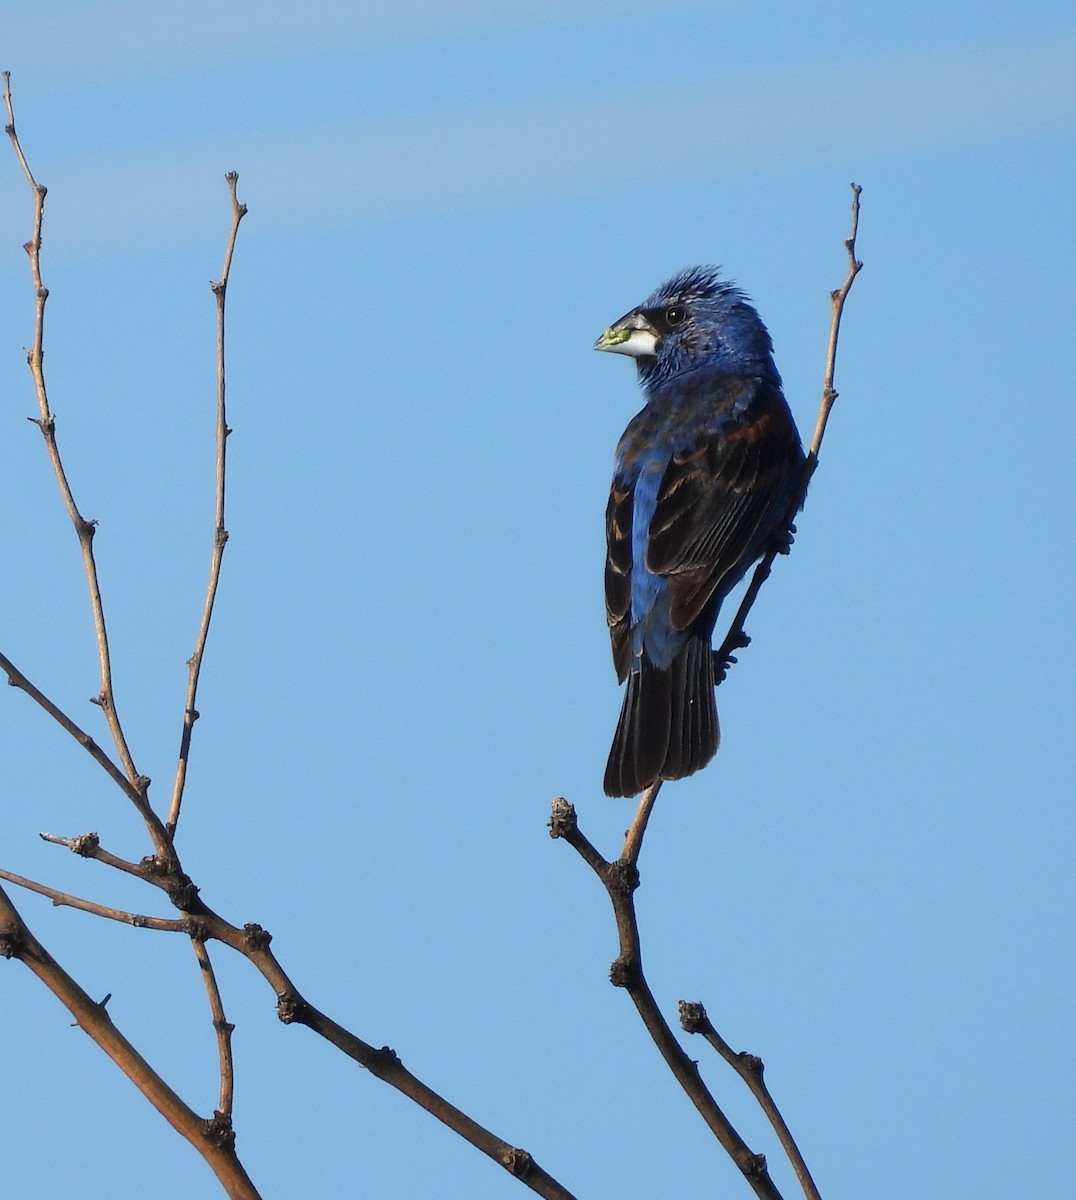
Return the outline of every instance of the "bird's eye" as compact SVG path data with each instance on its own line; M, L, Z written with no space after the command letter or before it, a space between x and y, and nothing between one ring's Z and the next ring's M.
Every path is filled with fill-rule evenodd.
M667 324L672 327L680 325L686 318L686 310L681 306L671 306L665 310L665 319Z

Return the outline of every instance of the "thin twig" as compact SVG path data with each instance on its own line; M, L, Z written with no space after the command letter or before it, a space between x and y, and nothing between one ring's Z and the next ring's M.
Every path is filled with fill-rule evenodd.
M416 1078L389 1047L374 1048L316 1009L296 989L269 948L270 936L258 926L234 927L204 905L193 882L183 872L171 836L179 816L195 709L197 684L227 535L224 525L226 418L224 364L224 302L239 222L246 210L236 199L236 175L226 176L232 193L233 219L221 279L213 285L218 311L218 391L216 529L207 595L190 672L179 767L167 829L150 809L144 793L149 781L136 774L115 714L104 621L91 550L93 525L79 517L59 459L41 365L45 290L40 285L40 242L45 190L34 182L15 134L9 82L5 74L4 88L10 121L8 132L37 200L34 239L28 244L38 296L36 343L30 356L42 414L39 424L49 447L62 491L83 544L102 656L103 683L100 701L108 715L121 760L130 778L72 721L4 657L0 659L10 681L32 697L91 754L135 803L150 826L157 855L134 864L101 849L96 833L69 838L43 833L43 839L138 877L165 891L184 919L151 927L185 930L193 940L208 991L221 1057L220 1108L211 1121L202 1121L164 1083L113 1028L103 1005L97 1005L44 953L0 888L0 955L21 958L72 1011L77 1020L165 1116L206 1157L231 1196L257 1200L257 1194L234 1155L234 1135L231 1128L234 1077L230 1054L230 1032L204 942L214 938L245 956L274 988L280 1020L307 1026L409 1098L546 1200L575 1200L571 1193L537 1164L529 1153L495 1136ZM106 908L8 874L4 876L60 902L135 924L157 920Z
M221 276L211 287L216 299L217 319L217 400L215 498L215 527L207 590L194 652L188 662L188 683L179 754L167 826L170 835L174 835L178 822L186 780L193 726L199 715L196 706L198 684L228 535L225 522L226 448L229 429L226 418L225 314L227 289L239 225L248 210L237 198L238 173L230 171L225 177L230 190L232 217Z
M822 1200L804 1159L784 1119L764 1082L764 1064L758 1056L744 1052L735 1052L716 1030L701 1003L680 1001L681 1027L688 1033L701 1035L741 1077L752 1093L770 1122L793 1168L807 1200Z
M301 994L270 948L271 935L257 924L235 926L208 907L195 890L185 911L196 927L200 940L218 940L249 960L272 988L277 998L277 1014L282 1023L303 1025L324 1038L384 1082L395 1088L491 1159L545 1200L575 1200L572 1193L536 1163L531 1154L497 1137L412 1074L390 1047L375 1048L320 1011Z
M205 942L204 937L192 935L191 943L201 971L209 1002L218 1048L220 1079L219 1104L215 1115L221 1123L231 1127L234 1095L234 1068L231 1041L234 1026L226 1020L219 988Z
M620 861L633 868L637 863L648 821L662 783L659 779L644 791L631 825L627 831Z
M550 836L566 840L594 870L606 889L613 908L619 938L619 953L610 970L611 982L627 990L651 1037L673 1074L723 1148L728 1153L758 1197L768 1200L781 1200L781 1194L768 1174L765 1156L752 1151L732 1125L701 1078L696 1062L685 1053L659 1008L644 975L634 897L639 881L637 862L642 840L642 833L658 788L653 786L644 795L625 843L625 856L615 862L606 862L579 830L574 807L562 798L553 800Z
M87 751L132 802L149 829L155 845L164 851L168 845L168 838L164 827L148 803L146 792L149 781L142 776L131 782L89 734L84 731L19 670L4 654L0 653L0 668L7 676L10 685L19 689L29 696Z
M33 344L27 356L38 399L39 417L34 420L43 437L64 504L77 534L89 592L90 604L96 635L100 668L100 691L95 700L103 710L128 782L143 791L148 783L137 771L123 732L116 706L106 623L93 547L96 525L82 516L76 504L58 448L55 418L51 411L43 367L45 306L49 293L42 280L41 265L42 231L46 188L37 182L29 166L16 132L9 72L3 72L4 101L8 119L6 129L21 168L34 196L34 223L32 236L25 246L29 259L36 300ZM160 830L150 827L158 853L166 854L166 843L160 840Z
M834 381L838 340L844 305L855 278L863 267L863 263L856 258L856 244L859 223L861 186L852 182L851 226L849 236L844 243L849 263L848 273L842 285L831 293L831 324L823 386L823 397L810 449L810 456L817 462L818 454L832 407L839 394L834 389ZM808 480L803 484L805 493Z
M849 263L847 275L841 286L831 293L831 327L828 341L821 402L814 432L800 482L789 510L785 526L791 534L795 518L803 504L809 483L817 467L820 448L830 414L838 395L834 387L837 344L844 305L853 283L864 264L856 258L856 240L858 232L861 186L852 182L851 223L850 233L844 243ZM736 662L734 652L750 643L743 629L747 616L779 553L787 552L790 542L778 540L758 564L722 645L715 653L715 662L724 664Z
M51 899L54 905L73 908L115 921L136 927L169 932L189 932L188 922L182 919L162 918L129 912L113 908L69 894L0 868L0 878L18 886Z
M658 1008L643 973L640 942L633 894L639 884L638 861L646 828L661 782L645 790L626 838L620 860L608 863L579 830L574 808L561 798L554 799L550 835L568 841L594 870L607 890L614 911L621 951L611 969L612 982L627 989L650 1034L673 1073L721 1143L759 1196L780 1196L768 1173L764 1156L752 1153L725 1117L699 1076L697 1065L685 1054ZM801 479L787 516L786 526L790 534L815 467L829 414L838 395L833 386L839 328L845 300L862 265L855 257L861 187L853 182L851 232L845 243L850 266L842 287L831 293L832 313L820 413ZM779 552L789 544L777 542L758 565L728 633L714 657L723 664L735 662L732 653L749 642L743 630L746 617ZM752 1059L758 1066L752 1090L777 1129L781 1141L810 1200L819 1200L812 1179L772 1099L762 1084L760 1060ZM745 1070L741 1057L732 1055L738 1070ZM712 1036L724 1045L715 1029Z
M241 928L232 925L199 901L196 916L203 924L206 937L220 940L246 957L269 983L277 997L277 1011L281 1022L305 1025L380 1079L403 1094L506 1170L515 1178L545 1200L574 1200L573 1194L540 1166L529 1153L497 1137L412 1074L402 1063L394 1050L384 1045L379 1049L361 1039L311 1004L298 990L270 948L271 935L259 926L249 924Z
M228 1196L235 1200L259 1200L259 1194L235 1154L234 1141L220 1136L214 1121L205 1121L185 1103L116 1028L103 1003L96 1002L68 975L35 938L4 891L0 887L0 955L22 961L69 1010L78 1026L102 1049L179 1133L192 1144L214 1172Z
M277 1012L282 1022L305 1025L385 1082L397 1089L546 1200L574 1200L572 1193L536 1163L530 1153L504 1141L469 1117L405 1068L394 1051L386 1047L375 1048L317 1009L300 993L270 948L271 935L255 923L236 927L210 908L176 862L179 883L171 871L161 871L153 858L141 864L126 863L101 848L94 833L70 839L43 833L44 840L66 846L82 856L118 866L166 892L175 904L182 900L183 930L200 941L217 940L247 958L271 986L277 998ZM222 1073L222 1111L224 1115L224 1078Z
M79 856L95 860L141 879L146 879L150 864L155 867L156 859L136 863L123 859L103 849L100 845L98 835L92 832L72 837L68 837L42 832L38 836L45 842L66 847ZM159 872L153 870L154 876Z

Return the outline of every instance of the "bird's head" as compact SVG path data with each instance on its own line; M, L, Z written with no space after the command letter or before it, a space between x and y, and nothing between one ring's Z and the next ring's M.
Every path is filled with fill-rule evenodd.
M705 368L761 377L779 384L780 380L772 358L772 344L768 331L743 293L732 284L719 278L717 267L694 267L681 272L658 287L643 303L610 326L595 343L595 349L625 354L635 358L642 382L649 391L689 371Z

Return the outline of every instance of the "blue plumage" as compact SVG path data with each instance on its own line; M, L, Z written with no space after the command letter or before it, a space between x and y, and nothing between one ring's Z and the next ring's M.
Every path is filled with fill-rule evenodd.
M629 424L618 445L607 513L606 607L616 671L627 690L604 778L609 795L633 795L657 780L689 776L711 760L719 744L711 637L721 603L783 525L805 462L799 436L783 395L768 332L746 297L710 267L695 267L672 278L604 333L594 347L634 356L647 405Z

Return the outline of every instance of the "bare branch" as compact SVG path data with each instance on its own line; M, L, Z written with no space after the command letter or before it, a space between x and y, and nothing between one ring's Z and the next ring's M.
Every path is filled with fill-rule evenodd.
M7 675L9 684L23 691L40 706L87 751L132 802L149 829L155 845L166 850L168 845L167 833L146 799L149 778L139 776L133 780L128 779L120 769L88 733L84 731L22 673L6 656L0 653L0 669Z
M43 832L38 835L42 840L52 844L64 846L79 856L95 860L141 879L147 879L147 862L137 863L129 862L101 848L97 834L92 832L74 837L66 837Z
M817 464L818 454L831 410L838 394L834 389L834 383L837 347L843 308L855 278L863 267L863 263L856 258L856 244L859 223L861 186L852 182L851 228L849 236L844 243L849 262L848 272L842 285L831 293L831 326L827 352L822 401L808 457ZM804 493L808 483L804 481Z
M633 895L639 884L638 861L646 828L660 785L660 780L643 793L618 862L607 862L579 830L574 808L561 798L554 800L549 832L571 844L600 878L612 903L621 951L610 972L613 984L627 989L643 1021L670 1068L710 1128L759 1196L776 1198L780 1195L769 1176L764 1156L752 1153L726 1118L699 1076L697 1064L686 1055L658 1008L643 973L640 942ZM845 300L862 265L855 257L861 187L853 182L851 232L845 243L850 266L843 285L831 294L832 315L820 412L803 473L785 522L789 535L818 461L818 454L828 417L837 396L833 386L838 335ZM728 1049L729 1058L745 1078L775 1126L809 1200L819 1200L811 1177L761 1078L762 1064L752 1056L736 1056ZM777 554L788 549L788 539L776 542L758 565L728 633L714 658L723 668L736 661L732 652L748 644L743 625ZM707 1020L715 1045L727 1046ZM753 1081L747 1073L746 1059L757 1065Z
M8 119L6 130L34 199L34 224L31 239L25 246L29 259L36 301L33 345L27 357L38 400L39 416L35 421L43 437L62 498L78 537L89 593L100 667L100 693L95 699L103 710L128 782L137 789L142 778L135 766L122 729L115 702L108 636L93 547L96 524L84 518L77 507L61 458L56 435L56 421L51 411L43 366L44 346L45 308L49 293L42 280L41 265L42 231L46 188L37 182L29 166L16 132L9 71L3 73L4 100ZM150 832L156 843L161 833L151 827ZM158 852L165 852L165 843L157 844Z
M624 846L622 852L621 861L632 868L636 866L641 849L646 827L662 783L660 779L644 791L631 825L626 833Z
M209 997L221 1062L220 1107L211 1121L204 1121L188 1108L115 1030L102 1005L97 1005L45 954L0 888L0 955L23 959L73 1012L76 1019L166 1117L208 1160L230 1195L250 1200L258 1195L235 1156L231 1120L234 1086L230 1034L205 941L216 939L247 957L274 989L280 1020L307 1026L415 1102L538 1194L551 1200L574 1200L571 1193L534 1162L530 1154L493 1135L415 1077L389 1048L376 1049L315 1008L300 994L269 949L270 936L257 925L233 926L204 905L194 884L183 872L172 838L180 814L196 708L197 690L227 536L224 518L227 425L225 403L225 300L238 226L247 209L237 201L235 173L227 175L232 199L232 223L221 277L213 286L218 311L218 397L215 534L205 604L191 661L179 759L167 825L159 820L147 801L148 779L137 774L116 713L105 621L92 546L95 526L79 514L59 454L42 365L45 291L41 281L40 256L45 189L35 182L16 135L9 80L4 76L4 95L10 121L7 132L35 198L35 231L27 246L37 299L34 346L28 356L41 410L38 420L68 512L79 536L97 635L102 681L98 702L106 713L120 766L5 658L0 659L10 681L33 698L87 750L134 803L148 826L156 854L134 864L102 850L94 833L71 838L42 833L43 839L138 877L163 890L184 918L171 923L111 909L7 873L1 875L65 905L132 924L186 932L192 939Z
M529 1153L499 1138L449 1102L405 1068L395 1051L388 1047L376 1048L358 1037L311 1004L298 990L270 949L271 935L258 925L250 924L240 928L229 923L197 899L189 912L201 925L204 938L219 940L246 957L269 983L276 995L278 1017L286 1024L301 1024L315 1032L380 1079L402 1093L490 1158L545 1200L574 1200L573 1194L539 1166Z
M659 787L655 786L645 791L632 825L626 836L624 857L615 862L606 862L579 830L574 807L560 797L553 801L550 836L566 840L594 870L606 889L613 908L619 939L619 953L610 970L611 983L627 990L650 1035L673 1074L712 1132L742 1173L756 1195L765 1200L781 1200L781 1195L768 1173L765 1156L751 1151L727 1118L699 1075L697 1063L685 1053L659 1008L644 976L634 894L639 882L637 863L646 823Z
M838 394L834 389L837 344L844 304L856 277L864 265L855 255L859 221L861 186L852 182L851 227L849 236L844 243L849 262L846 278L840 287L831 293L831 325L828 343L821 402L812 441L806 458L801 481L789 510L785 527L791 535L795 518L803 504L809 483L817 467L819 451L831 410ZM714 655L720 671L724 665L735 662L734 652L750 643L743 629L747 616L779 553L787 553L790 542L786 540L774 545L757 565L748 587L722 644Z
M550 1200L574 1200L571 1193L537 1164L530 1153L501 1140L415 1077L402 1063L394 1050L387 1046L377 1049L362 1041L314 1007L303 1002L291 1018L305 1025L372 1072L377 1077L398 1090L482 1152L537 1194Z
M230 431L226 418L225 314L226 294L239 225L248 210L237 198L238 173L230 171L225 177L230 190L232 217L221 276L211 287L216 299L217 315L217 376L218 382L216 440L215 528L206 597L193 655L188 661L188 681L180 748L167 826L170 835L174 835L178 822L185 786L193 726L199 715L196 706L198 684L220 576L225 546L229 537L225 524L226 447Z
M192 935L191 943L200 968L209 1001L218 1047L220 1078L220 1091L219 1104L215 1116L220 1123L231 1130L234 1092L234 1068L231 1041L234 1026L226 1020L219 988L205 942L204 937Z
M217 940L247 958L271 986L277 998L277 1014L285 1024L297 1023L308 1027L391 1086L397 1089L497 1163L537 1194L550 1200L574 1200L573 1194L537 1164L527 1151L514 1147L471 1119L405 1068L394 1051L365 1042L313 1006L296 987L270 949L271 935L256 923L236 927L207 906L174 857L174 869L163 870L152 857L139 864L130 864L102 850L94 833L71 839L43 833L43 839L136 875L165 891L185 916L176 925L197 941ZM221 1105L214 1122L218 1137L231 1136L230 1113L233 1071L224 1065L223 1009L217 1007L211 991L210 998L221 1056ZM52 897L58 893L37 884L34 889Z
M259 1194L235 1154L234 1147L218 1137L214 1122L202 1119L173 1091L114 1025L104 1005L93 1000L58 964L31 933L4 890L0 887L0 955L22 961L70 1011L76 1023L113 1061L179 1133L190 1142L211 1168L231 1200L259 1200Z
M702 1035L743 1079L772 1125L791 1164L807 1200L822 1200L818 1190L794 1139L763 1080L764 1065L760 1057L744 1052L735 1052L715 1029L701 1003L680 1001L681 1027L689 1033Z
M69 894L0 868L0 878L23 888L51 899L54 905L74 908L95 915L136 927L169 932L189 932L188 922L180 919L155 917L133 913L113 908Z

